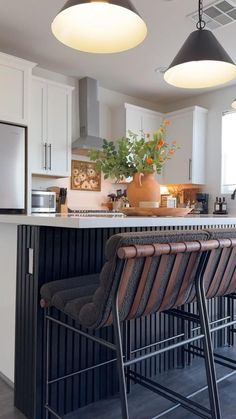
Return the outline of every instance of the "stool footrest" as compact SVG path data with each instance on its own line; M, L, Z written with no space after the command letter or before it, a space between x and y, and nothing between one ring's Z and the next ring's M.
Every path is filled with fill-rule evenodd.
M212 419L211 411L199 404L189 399L195 394L187 396L186 397L162 385L133 371L129 372L130 377L133 381L154 392L166 398L175 403L177 402L176 408L182 406L187 409L191 412L203 418L208 419ZM204 390L208 387L205 387L197 391L199 392ZM162 416L164 413L163 411L160 415ZM158 418L159 415L154 417Z

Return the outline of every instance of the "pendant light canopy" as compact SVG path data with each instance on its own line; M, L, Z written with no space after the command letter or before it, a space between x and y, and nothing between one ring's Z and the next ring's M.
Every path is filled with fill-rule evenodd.
M205 88L219 85L228 82L236 77L236 66L230 57L214 36L212 32L204 29L206 23L202 20L203 8L202 0L199 0L199 20L197 24L197 30L191 33L165 73L164 78L166 82L174 86L182 88Z
M236 100L235 98L231 105L232 108L236 110Z
M139 15L129 0L69 0L53 20L51 28L54 35L58 40L67 46L84 52L97 53L112 53L124 51L133 48L142 42L145 38L147 34L147 28L145 23Z

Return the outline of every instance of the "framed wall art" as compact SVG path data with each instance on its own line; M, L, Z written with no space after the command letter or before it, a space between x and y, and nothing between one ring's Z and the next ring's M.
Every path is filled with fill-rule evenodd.
M72 160L71 181L71 189L74 190L101 191L101 172L96 169L96 163L84 161Z

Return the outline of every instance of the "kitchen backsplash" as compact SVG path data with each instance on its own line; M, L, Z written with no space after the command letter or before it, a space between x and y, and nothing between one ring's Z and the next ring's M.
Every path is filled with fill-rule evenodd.
M108 200L107 195L116 192L117 189L122 189L123 185L119 185L111 183L107 180L102 179L101 192L82 191L76 190L71 190L71 178L53 179L33 176L32 181L32 189L45 189L52 186L57 186L67 188L67 203L69 208L76 209L102 209L102 204Z

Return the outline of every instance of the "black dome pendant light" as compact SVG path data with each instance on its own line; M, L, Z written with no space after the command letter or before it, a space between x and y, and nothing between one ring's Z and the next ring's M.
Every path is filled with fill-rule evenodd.
M52 22L52 31L55 37L61 42L67 46L81 51L93 53L114 53L124 51L132 48L140 44L145 38L147 34L147 28L145 23L140 16L129 0L68 0Z
M230 57L217 40L211 31L205 29L205 23L202 18L203 12L203 0L198 0L198 6L199 20L197 24L197 30L191 33L165 73L164 78L166 82L174 86L182 88L206 88L219 85L228 82L236 77L236 66Z

